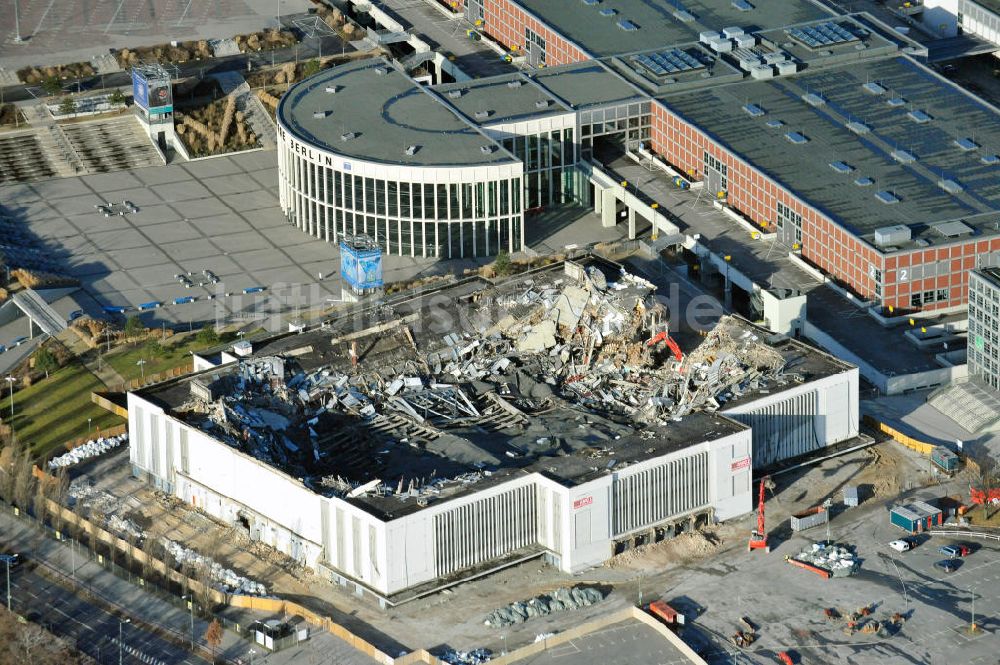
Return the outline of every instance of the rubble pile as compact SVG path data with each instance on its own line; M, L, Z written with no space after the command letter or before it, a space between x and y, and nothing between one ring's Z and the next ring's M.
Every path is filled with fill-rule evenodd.
M166 538L161 538L161 542L169 555L181 566L188 566L200 570L207 570L209 579L215 582L215 588L225 593L248 595L263 596L267 593L264 585L237 574L233 571L222 566L213 560Z
M64 454L53 458L48 463L48 469L53 470L63 467L69 467L91 458L99 456L128 442L128 433L109 437L100 437L86 442Z
M78 512L82 510L88 512L91 516L98 515L111 515L120 513L123 507L120 499L106 491L93 486L92 481L85 477L79 477L72 481L67 490L67 496L70 506L75 507Z
M451 665L481 665L492 660L492 652L484 648L478 648L468 651L447 650L438 656L440 660Z
M738 323L720 324L693 354L684 359L669 334L670 312L653 298L654 285L623 270L611 280L598 268L567 262L563 273L529 274L457 300L459 329L442 335L416 336L406 323L420 318L397 317L389 306L367 336L356 331L281 354L241 359L237 371L191 385L192 398L185 406L189 421L239 449L298 478L317 491L345 498L368 496L423 501L483 479L516 459L581 453L591 458L612 457L599 467L610 469L616 465L614 441L626 436L654 438L653 427L665 426L696 410L713 410L746 392L795 379L785 372L783 356ZM390 361L370 363L362 357L381 345ZM505 443L482 446L481 434L501 432ZM425 467L407 462L424 453L433 461ZM323 361L303 364L298 358L311 353ZM545 413L562 412L545 423Z
M568 588L564 587L557 590L550 595L543 595L524 601L519 601L492 611L483 624L497 628L521 623L533 617L544 616L556 612L571 610L595 604L605 597L599 589L591 587L576 587Z
M856 573L860 566L860 562L849 548L841 545L814 542L802 550L794 559L810 564L824 570L829 570L833 577L843 577L850 576Z

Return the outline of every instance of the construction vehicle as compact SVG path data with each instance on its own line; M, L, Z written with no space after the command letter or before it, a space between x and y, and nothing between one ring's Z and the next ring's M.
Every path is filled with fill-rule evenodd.
M743 628L736 631L731 639L735 645L742 648L750 645L757 640L756 627L747 617L741 617L739 621Z
M668 626L675 628L684 624L685 620L684 615L678 612L668 604L662 600L658 600L648 604L647 611L655 616Z
M1000 488L979 489L972 487L974 488L970 488L970 498L972 504L983 505L987 503L1000 503Z
M760 479L758 502L757 527L751 534L748 544L748 551L756 549L764 549L766 553L770 551L767 541L767 534L765 528L765 490L770 488L773 492L774 484L768 475Z
M794 662L788 652L782 651L777 654L778 658L783 665L794 665Z
M683 363L683 354L679 346L666 330L656 333L647 343L647 347L652 347L661 342L664 342L672 353L678 363Z

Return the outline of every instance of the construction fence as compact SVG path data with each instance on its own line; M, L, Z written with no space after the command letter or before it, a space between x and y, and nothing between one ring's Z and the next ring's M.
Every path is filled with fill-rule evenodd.
M864 420L865 424L872 428L885 434L900 444L917 452L923 455L930 456L933 450L936 446L932 444L917 440L902 433L886 424L881 422L870 416L864 416Z

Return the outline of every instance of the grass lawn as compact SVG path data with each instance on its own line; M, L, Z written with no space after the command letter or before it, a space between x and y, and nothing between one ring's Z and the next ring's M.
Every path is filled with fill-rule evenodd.
M48 379L44 379L14 394L14 415L13 426L19 438L28 443L35 454L44 455L69 440L88 435L87 417L92 418L92 430L120 425L123 420L91 402L91 391L105 388L82 364L73 363L51 374ZM9 423L10 401L4 390L4 394L0 410L5 420Z
M236 338L231 332L220 335L219 341L211 344L200 343L194 335L189 335L177 343L165 345L159 356L152 354L146 347L146 342L141 342L118 349L104 356L104 361L109 363L125 380L139 379L144 371L146 377L184 365L190 366L191 360L189 352L202 350ZM147 361L141 368L137 363L140 359Z

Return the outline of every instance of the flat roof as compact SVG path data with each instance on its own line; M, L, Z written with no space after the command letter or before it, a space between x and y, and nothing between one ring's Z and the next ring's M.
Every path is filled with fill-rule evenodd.
M784 0L777 2L770 0L750 0L748 4L753 8L748 11L737 9L732 0L605 0L591 4L575 0L513 0L519 5L542 20L556 31L595 57L599 57L663 47L697 39L700 32L711 30L720 31L727 27L738 26L760 30L831 16L830 12L808 0ZM628 20L635 30L624 30L618 23ZM680 20L678 11L686 11L693 20ZM615 11L610 15L601 14L609 10Z
M326 70L295 85L281 99L277 111L280 122L301 141L343 156L384 163L428 167L491 165L517 162L514 157L401 71L384 59L372 59L345 64ZM406 155L407 146L417 146L414 155ZM492 152L484 153L481 146L491 146ZM343 141L342 136L351 133L353 137Z
M630 84L598 62L585 61L563 66L540 69L530 73L530 77L574 109L585 108L598 105L608 105L633 101L648 102L648 99Z
M1000 0L969 0L973 4L978 5L983 8L996 14L1000 15Z
M973 272L991 283L996 288L1000 288L1000 268L994 267L983 268L975 269Z
M433 90L448 104L460 111L470 122L481 125L541 118L548 115L570 112L567 108L545 90L520 73L464 81L435 86Z
M809 69L795 76L733 84L659 98L670 108L861 238L873 243L875 229L903 223L911 229L912 241L882 251L950 243L965 239L933 225L961 219L977 235L993 235L1000 205L1000 168L983 160L1000 149L1000 116L995 109L902 55ZM757 105L765 114L752 118L743 108L748 102ZM796 146L787 137L794 131L806 139ZM890 194L885 204L876 196L880 191ZM874 93L864 86L877 83Z
M389 489L346 499L383 519L398 517L430 505L536 472L570 487L633 464L744 430L746 426L716 413L695 410L677 420L637 417L628 389L589 387L589 377L570 380L573 359L521 347L522 341L533 338L555 312L585 311L605 322L632 309L652 292L652 284L623 274L619 265L589 256L580 262L592 281L597 270L609 286L590 286L560 263L494 284L475 277L419 295L390 299L386 307L362 307L325 322L321 328L255 342L251 358L153 386L136 393L228 445L301 481L316 493L346 497L346 489L376 480ZM847 369L849 365L787 338L774 336L744 320L728 317L721 320L723 339L747 339L747 332L779 353L787 369L772 379L762 376L721 395L724 408L790 387L806 381ZM641 396L678 377L665 354L654 354L630 367L628 384ZM271 362L280 357L285 365L282 383L258 384L247 368ZM594 376L616 374L617 345L602 346L590 368ZM194 380L216 391L211 403L191 395ZM479 415L444 414L449 404L472 404ZM415 390L391 386L401 376L421 379ZM348 393L370 401L375 409L348 406ZM463 395L427 402L457 387ZM523 322L542 313L542 322L523 330ZM352 347L358 352L358 366L351 366ZM398 409L400 399L416 411ZM410 482L417 483L418 493L409 493Z

